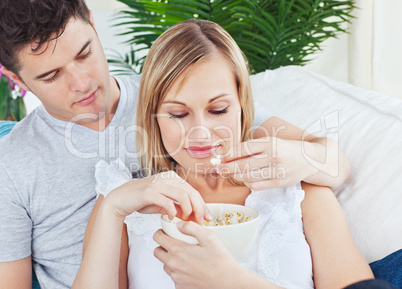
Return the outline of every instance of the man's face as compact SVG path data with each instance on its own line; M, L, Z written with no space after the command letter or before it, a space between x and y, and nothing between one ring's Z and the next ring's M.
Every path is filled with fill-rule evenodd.
M67 24L64 31L60 37L47 43L36 52L32 52L31 47L35 45L35 42L26 46L20 51L19 56L22 66L20 73L23 88L32 91L40 100L49 113L56 118L63 120L76 122L96 130L100 118L114 112L119 94L117 85L109 73L107 62L101 44L93 27L88 23L72 17Z

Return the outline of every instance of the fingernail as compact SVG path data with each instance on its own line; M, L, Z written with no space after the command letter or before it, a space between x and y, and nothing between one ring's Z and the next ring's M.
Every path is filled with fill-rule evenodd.
M212 216L210 212L208 211L206 215L206 217L208 221L211 220L212 220Z
M176 225L178 229L181 229L183 227L184 223L185 222L181 221L176 224Z

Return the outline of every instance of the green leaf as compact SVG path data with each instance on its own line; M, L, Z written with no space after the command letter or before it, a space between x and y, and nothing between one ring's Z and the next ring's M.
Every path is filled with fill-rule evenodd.
M25 116L25 106L22 97L17 97L17 99L12 99L10 103L10 115L13 121L14 120L19 121L23 119Z
M310 61L307 57L321 49L321 43L328 38L337 37L339 33L346 33L342 25L354 16L350 14L355 8L355 1L347 0L226 0L117 0L127 5L115 18L115 26L122 26L126 29L120 35L130 35L131 39L126 42L133 46L132 54L136 54L149 48L158 36L174 24L183 20L195 17L214 21L226 29L239 44L249 61L250 66L257 72L290 64L297 65L303 65ZM114 65L119 61L128 62L119 66L122 71L133 69L137 72L142 70L143 59L134 61L128 57L112 58Z
M6 76L3 75L0 79L0 119L2 120L9 119L10 115L10 103L12 99L12 92L10 84Z

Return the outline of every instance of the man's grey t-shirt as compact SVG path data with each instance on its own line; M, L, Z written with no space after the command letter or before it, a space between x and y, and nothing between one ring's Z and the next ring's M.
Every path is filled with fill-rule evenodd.
M9 135L0 140L1 155L0 156L0 262L5 262L23 259L31 255L34 269L42 289L70 288L81 263L82 245L87 223L96 200L94 172L96 163L101 159L109 161L119 158L133 171L139 169L135 146L135 135L138 128L135 124L140 76L115 77L120 87L121 94L115 115L105 131L98 132L76 124L54 119L41 105L16 125ZM271 116L265 110L257 107L254 125L258 125Z

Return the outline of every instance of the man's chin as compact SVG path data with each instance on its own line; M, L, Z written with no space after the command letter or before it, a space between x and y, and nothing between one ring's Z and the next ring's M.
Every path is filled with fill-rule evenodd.
M81 113L73 117L68 121L80 124L81 123L94 123L104 119L106 114L104 112L98 113L91 113L87 112L85 113Z

